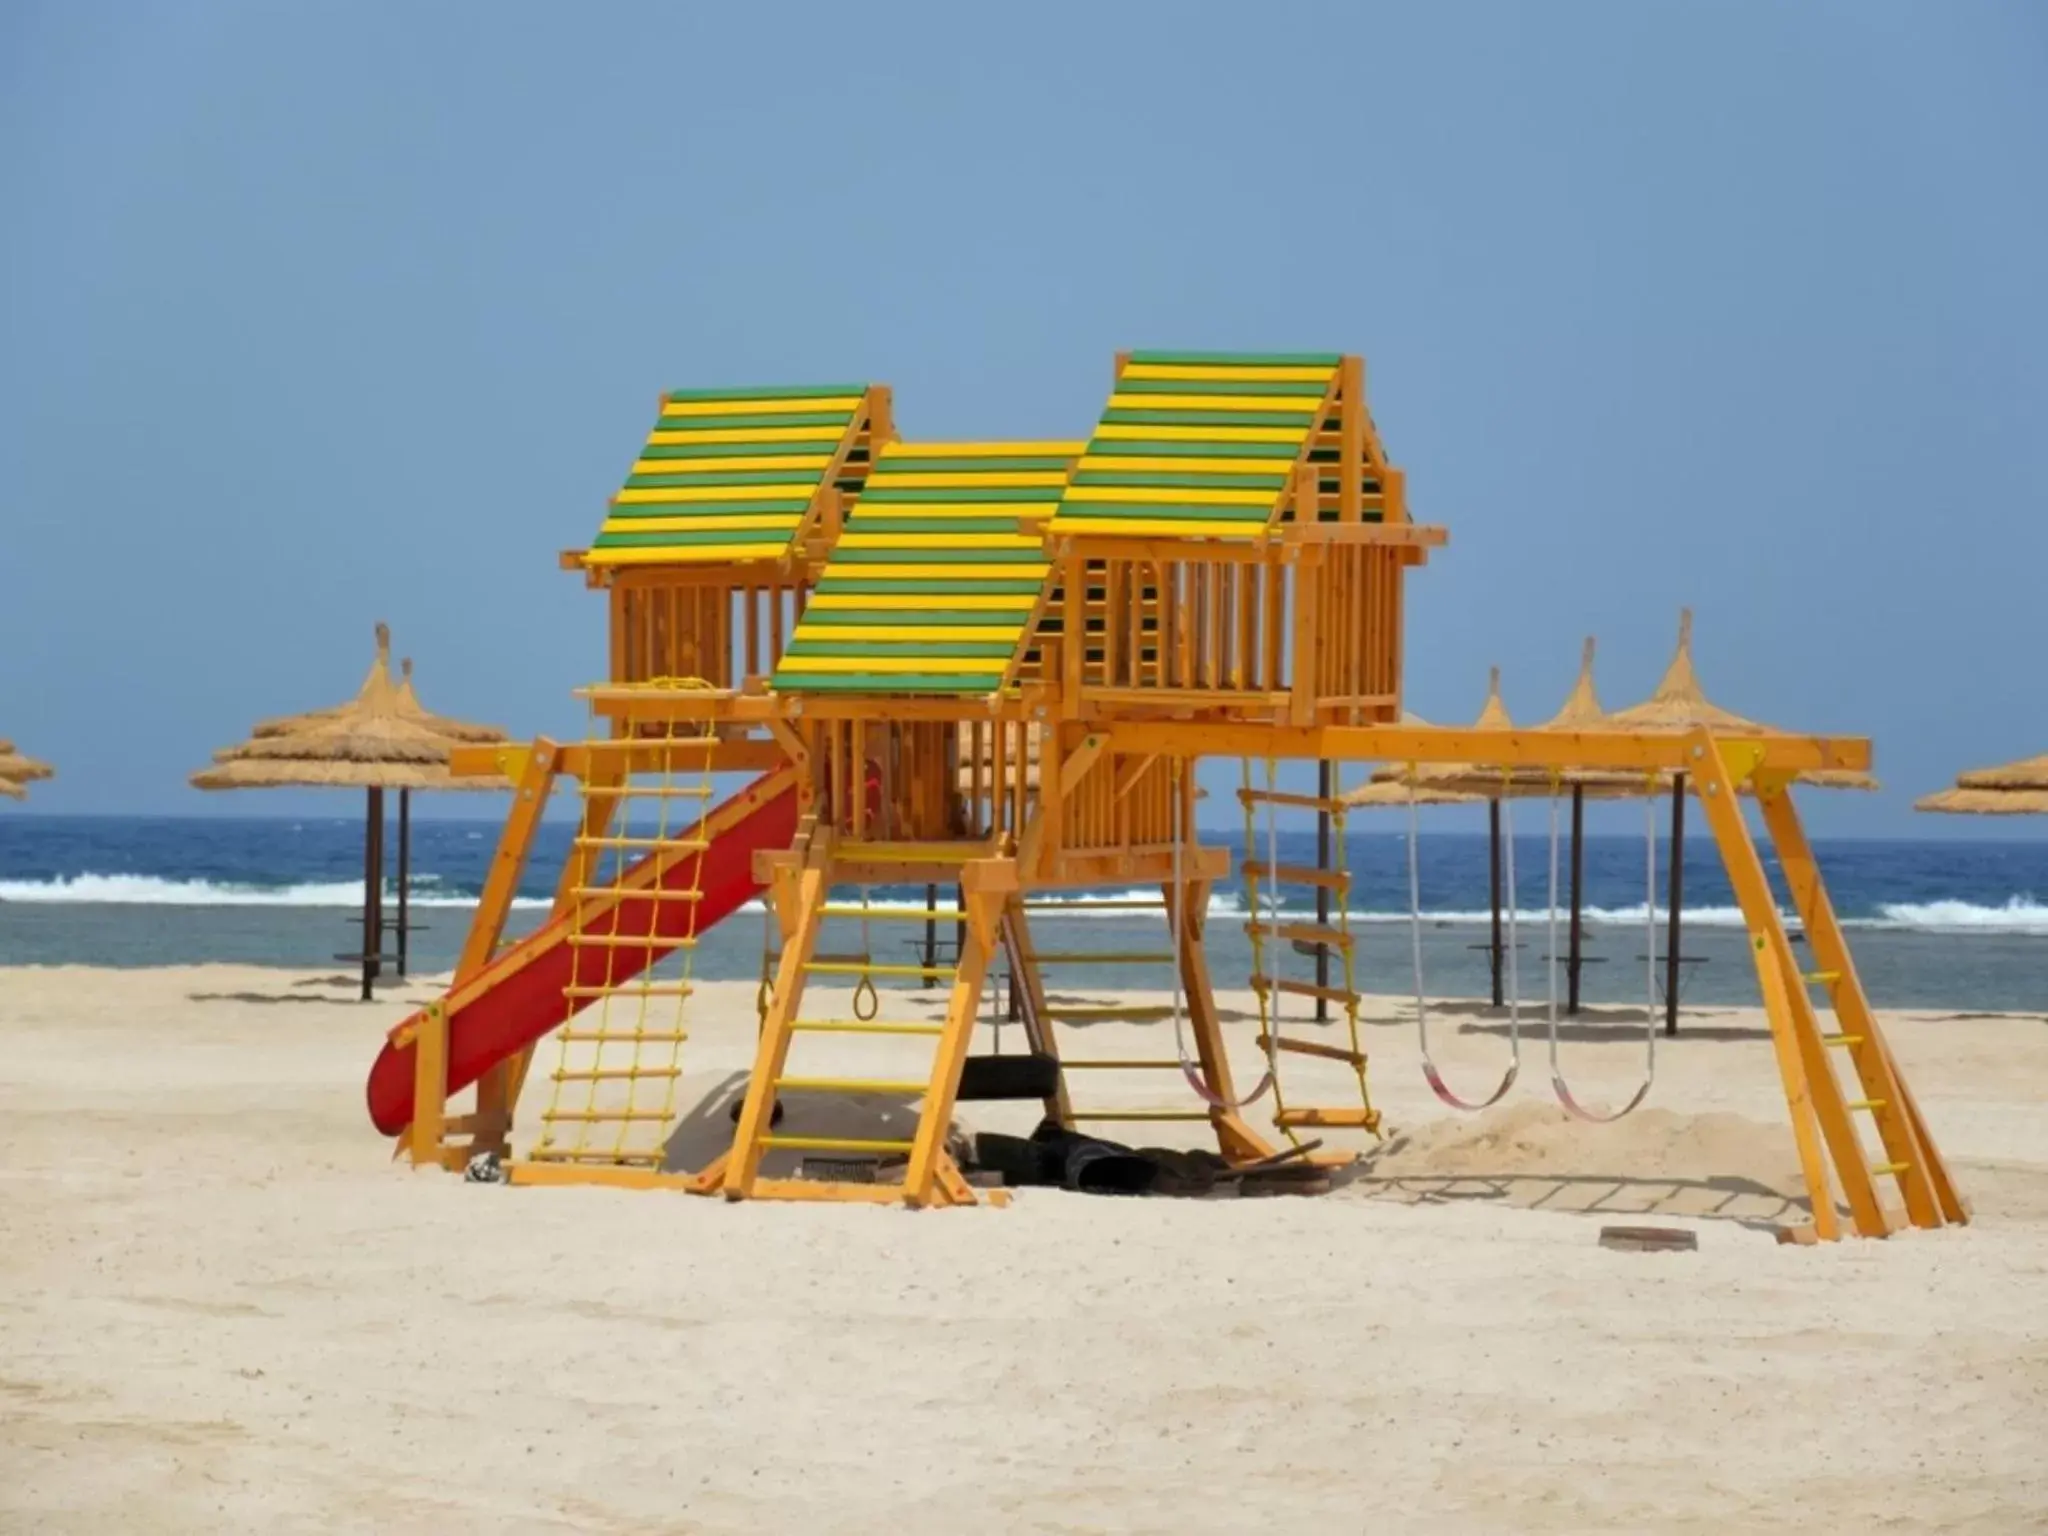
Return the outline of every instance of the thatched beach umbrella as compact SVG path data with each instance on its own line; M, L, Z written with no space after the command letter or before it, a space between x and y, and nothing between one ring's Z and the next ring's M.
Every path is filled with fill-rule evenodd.
M1692 611L1681 609L1677 652L1649 699L1613 714L1608 721L1614 729L1683 733L1702 728L1734 734L1782 734L1779 730L1724 710L1707 699L1699 682L1691 654ZM1675 1034L1677 1026L1684 854L1684 813L1687 776L1681 770L1668 779L1672 795L1671 843L1665 964L1666 1034ZM1852 770L1810 770L1799 775L1798 782L1829 788L1871 790L1879 786L1870 774Z
M288 787L362 787L366 793L364 936L361 952L363 999L369 1000L380 965L382 914L383 793L387 789L500 789L507 787L503 778L453 778L448 769L452 738L423 724L406 710L388 669L388 630L378 626L379 656L356 699L343 706L262 723L269 730L241 745L214 753L215 765L192 776L193 786L206 790Z
M26 789L18 782L10 779L0 778L0 797L21 800L26 798Z
M1919 812L1984 815L2019 815L2048 814L2048 790L2028 789L2001 790L1952 788L1920 798L1912 808Z
M2048 790L2048 754L1990 768L1970 770L1958 775L1957 787L1962 789L2010 792Z
M54 777L54 770L50 764L24 755L17 749L12 741L0 739L0 778L21 785Z
M2048 814L2048 754L1990 768L1970 770L1958 775L1955 787L1920 798L1914 804L1915 811L1952 814L1995 815Z

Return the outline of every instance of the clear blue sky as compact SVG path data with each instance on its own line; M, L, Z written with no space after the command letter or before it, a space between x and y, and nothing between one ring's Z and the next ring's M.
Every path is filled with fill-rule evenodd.
M602 667L603 609L553 558L590 537L664 386L864 376L893 383L908 436L1081 436L1097 412L1118 346L1362 350L1375 412L1422 518L1450 526L1453 545L1410 583L1409 704L1432 719L1468 717L1496 661L1518 716L1547 716L1568 688L1582 634L1599 635L1606 702L1633 703L1659 674L1682 602L1698 608L1700 667L1720 703L1781 725L1872 734L1888 793L1815 804L1820 829L1875 834L1974 830L1910 817L1906 803L1965 765L2048 750L2041 594L2048 531L2048 7L2026 4L785 6L11 3L0 21L0 731L63 769L34 799L47 811L343 811L331 797L200 797L183 779L260 715L338 701L360 678L374 619L390 619L433 707L530 731L578 729L571 689Z

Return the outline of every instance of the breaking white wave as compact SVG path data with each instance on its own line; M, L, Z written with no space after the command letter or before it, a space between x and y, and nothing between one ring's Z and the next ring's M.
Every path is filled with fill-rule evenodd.
M361 881L312 882L273 886L119 873L0 881L0 902L206 907L358 908L362 900ZM2029 895L2015 895L1996 905L1957 900L1881 904L1874 915L1844 918L1844 926L1859 929L1986 935L2048 935L2048 905ZM1159 891L1140 887L1126 891L1034 894L1030 899L1040 922L1101 921L1160 922ZM410 903L417 908L469 908L476 896L444 891L437 875L415 875ZM1642 928L1647 920L1643 906L1586 908L1581 919L1591 928ZM1687 907L1684 924L1697 929L1741 929L1745 922L1736 906ZM1423 923L1434 926L1485 926L1492 915L1482 908L1424 911ZM1222 890L1211 896L1211 916L1242 919L1249 915L1242 890ZM1410 919L1405 910L1353 910L1348 917L1354 926L1404 924ZM878 912L923 912L922 899L875 895L870 905ZM1290 890L1280 912L1288 921L1313 921L1313 902ZM1517 926L1534 932L1546 925L1546 909L1524 907L1516 912ZM518 897L517 909L544 909L551 904L547 896ZM951 921L953 893L942 889L937 918ZM835 900L857 906L858 897L844 892ZM759 915L761 903L750 900L743 910ZM1660 905L1654 919L1661 925L1668 915ZM1787 925L1797 927L1795 916L1786 913ZM1558 922L1569 918L1561 907Z
M286 886L260 886L197 880L177 880L134 874L85 874L44 880L0 880L0 901L30 904L111 904L116 905L359 908L364 900L362 881L303 883ZM476 897L436 892L437 878L423 875L414 885L408 903L416 907L471 907ZM517 907L545 907L550 904L545 898L518 898ZM396 897L387 889L387 903Z
M1990 907L1967 902L1948 900L1919 903L1885 903L1880 906L1881 919L1852 922L1851 926L1889 927L1909 930L2023 934L2048 934L2048 907L2027 896L2013 896L2000 906Z

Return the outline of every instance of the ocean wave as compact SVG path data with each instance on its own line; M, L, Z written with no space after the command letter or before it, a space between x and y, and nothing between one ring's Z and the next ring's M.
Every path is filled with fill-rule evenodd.
M85 874L44 880L0 880L0 901L30 904L98 904L164 906L243 906L359 909L364 898L361 880L268 886L217 882L200 879L178 880L135 874ZM439 877L428 875L415 878L408 903L415 907L474 907L476 896L438 891ZM516 898L514 907L533 908L551 905L546 898ZM387 889L387 905L395 898Z
M1886 927L1922 931L1960 931L1984 933L2048 934L2048 907L2029 895L2009 897L2001 906L1986 906L1952 899L1922 903L1881 903L1879 919L1847 920L1846 926Z
M0 879L0 903L216 907L359 908L363 896L360 880L266 885L121 873L89 874L43 879ZM1853 929L1988 935L2048 935L2048 905L2027 894L1988 904L1955 899L1881 903L1873 914L1844 916L1843 926ZM1098 921L1160 923L1157 889L1034 894L1031 899L1038 922ZM431 872L414 874L410 904L418 908L471 908L478 898ZM1642 906L1584 907L1581 920L1590 928L1641 930L1650 919ZM1696 929L1742 929L1745 920L1735 906L1686 907L1683 922ZM1426 910L1421 919L1429 926L1485 927L1492 917L1484 907ZM1241 888L1213 893L1209 909L1211 918L1242 920L1250 915ZM1411 919L1404 909L1353 909L1348 920L1359 928L1403 925ZM924 912L922 896L875 895L870 902L876 912ZM1289 922L1314 922L1315 908L1291 892L1280 913ZM1522 908L1516 914L1517 927L1530 932L1542 931L1549 915L1543 908ZM526 911L550 906L546 895L517 897L513 906ZM952 921L951 892L943 892L937 917L941 924ZM741 912L758 917L763 907L757 898L746 903ZM1654 919L1661 926L1669 915L1660 905ZM1785 912L1787 926L1797 928L1796 916ZM1105 903L1148 903L1128 908ZM858 898L842 897L844 905L855 905ZM1560 927L1569 916L1560 909Z

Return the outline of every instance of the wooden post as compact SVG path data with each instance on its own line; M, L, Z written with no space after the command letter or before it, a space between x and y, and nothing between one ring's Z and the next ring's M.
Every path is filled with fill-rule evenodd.
M1666 947L1666 1034L1673 1037L1677 1033L1680 987L1680 955L1682 920L1685 800L1686 796L1686 775L1681 771L1673 779L1670 863Z
M1569 953L1567 972L1568 984L1567 1015L1577 1016L1581 1006L1583 855L1584 786L1575 784L1572 789Z
M1504 1005L1504 978L1502 921L1501 804L1498 798L1489 799L1490 885L1491 933L1490 948L1492 1005L1497 1008Z
M402 979L408 976L409 952L410 792L409 788L400 788L398 804L398 853L396 899L397 907L396 937L397 945L397 974Z
M1891 1227L1878 1202L1870 1166L1831 1065L1776 902L1737 795L1739 784L1719 746L1706 731L1699 731L1694 759L1704 814L1716 840L1730 884L1746 924L1785 1085L1798 1150L1813 1209L1816 1235L1827 1240L1840 1230L1821 1149L1824 1144L1858 1234L1884 1236Z
M1845 1049L1856 1071L1904 1197L1909 1221L1917 1227L1936 1227L1968 1218L1945 1164L1868 1003L1814 857L1785 782L1758 784L1758 796L1794 908L1800 916L1813 960L1822 969L1810 980L1827 988L1841 1034L1835 1042Z
M373 1001L375 980L378 975L382 918L383 790L373 785L366 790L365 874L362 944L360 952L362 1001Z
M939 1039L904 1178L904 1201L918 1208L933 1203L933 1187L951 1120L962 1069L976 1021L977 1005L998 935L1000 917L1007 894L970 884L966 891L967 943L958 957L943 1030Z
M409 1161L415 1166L444 1166L443 1144L446 1125L448 1042L445 1002L437 999L421 1013L414 1041L414 1104L412 1121L405 1134Z
M1317 870L1326 874L1331 866L1331 818L1328 806L1332 789L1332 763L1326 759L1318 761L1317 796L1322 803L1317 809ZM1329 986L1329 947L1319 942L1317 947L1315 973L1319 993L1315 1001L1315 1021L1321 1025L1330 1021L1329 1007L1326 992ZM1320 883L1316 890L1317 927L1327 929L1330 921L1330 889Z

